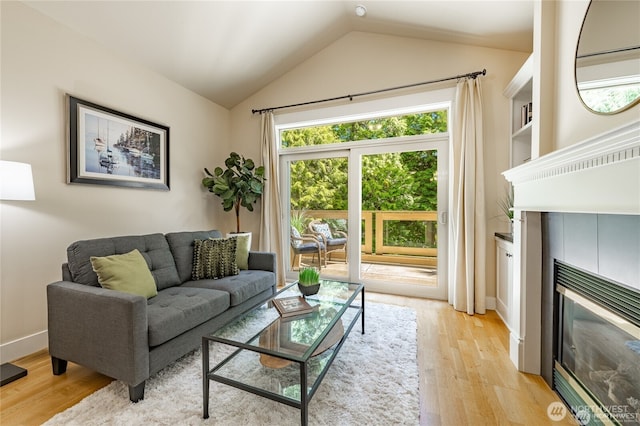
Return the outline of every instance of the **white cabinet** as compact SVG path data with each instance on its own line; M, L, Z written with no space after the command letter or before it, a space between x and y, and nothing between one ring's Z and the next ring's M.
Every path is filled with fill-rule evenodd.
M500 237L495 236L496 244L496 311L502 319L506 326L510 328L509 324L510 318L510 303L512 291L513 277L513 243Z
M533 77L533 56L531 55L523 65L503 92L504 95L511 100L510 121L511 125L510 142L510 167L512 168L529 161L532 157L532 132L533 120L537 119L533 115L532 99Z

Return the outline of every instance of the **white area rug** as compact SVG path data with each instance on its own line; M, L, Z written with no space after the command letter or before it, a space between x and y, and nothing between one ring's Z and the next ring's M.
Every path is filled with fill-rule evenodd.
M419 421L419 402L416 339L416 315L412 309L382 304L366 303L365 335L361 335L360 320L354 327L309 405L309 424L316 425L417 425ZM300 425L300 410L215 382L211 382L210 419L202 419L201 354L198 350L166 368L147 381L144 400L136 404L129 403L127 386L117 380L49 420L45 425L235 425Z

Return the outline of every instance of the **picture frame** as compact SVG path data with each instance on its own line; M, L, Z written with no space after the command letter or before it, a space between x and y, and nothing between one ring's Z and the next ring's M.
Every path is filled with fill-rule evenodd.
M68 152L67 183L106 185L162 190L169 190L169 144L170 128L166 126L111 109L67 94L68 124Z

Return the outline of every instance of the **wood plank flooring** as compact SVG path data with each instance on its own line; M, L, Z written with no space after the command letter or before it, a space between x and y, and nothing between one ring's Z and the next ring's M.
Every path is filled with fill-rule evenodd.
M417 312L418 363L420 375L420 424L428 426L497 425L577 425L568 417L562 422L552 422L546 414L547 406L558 398L539 376L519 373L508 358L508 331L494 311L484 315L469 316L455 311L445 302L368 293L367 300L413 307ZM46 351L42 351L13 362L29 370L28 376L0 388L0 426L38 425L111 382L111 379L69 362L67 373L60 376L52 376L50 360Z

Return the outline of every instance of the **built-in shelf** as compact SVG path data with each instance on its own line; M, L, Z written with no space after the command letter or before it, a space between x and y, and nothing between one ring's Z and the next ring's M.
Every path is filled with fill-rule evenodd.
M532 158L532 127L537 117L527 114L523 114L523 108L532 109L533 79L533 60L531 55L510 82L504 91L504 95L511 100L510 119L511 126L510 153L510 168L515 167L528 161Z
M522 127L515 131L512 135L512 139L531 139L531 136L532 130L531 130L533 122L529 122Z

